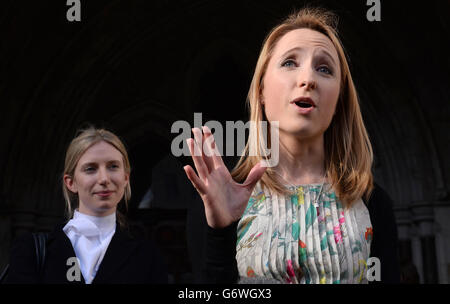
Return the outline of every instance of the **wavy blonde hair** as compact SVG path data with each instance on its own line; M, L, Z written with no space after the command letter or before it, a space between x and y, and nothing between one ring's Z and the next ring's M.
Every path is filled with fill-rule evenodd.
M341 78L340 91L335 114L329 127L324 133L325 169L338 197L345 207L349 207L358 199L364 196L368 199L373 188L373 176L371 171L373 160L373 150L365 127L360 109L358 95L352 78L344 49L337 33L337 18L335 14L321 8L310 8L306 7L292 14L280 24L272 29L264 41L256 66L247 99L247 105L250 110L250 121L256 122L255 128L250 128L249 137L243 155L232 172L233 179L240 182L244 181L253 166L261 160L267 158L264 153L265 141L261 128L260 121L267 121L260 103L263 86L263 79L268 65L278 41L287 33L293 30L305 28L317 31L328 37L333 44L338 54L341 68ZM286 194L290 191L279 182L273 169L268 168L260 181L261 185L281 194ZM256 151L256 156L248 156L254 154L249 151ZM266 146L270 148L270 138Z
M73 210L77 207L79 202L77 194L69 190L64 182L64 175L68 175L73 179L78 162L87 149L96 144L103 141L113 146L122 154L124 166L124 170L126 174L130 175L131 169L127 151L122 141L113 133L104 129L97 129L93 127L89 127L89 128L79 131L79 133L71 142L66 153L62 184L64 196L66 204L66 215L69 220L73 215ZM131 188L129 180L124 192L125 211L128 209L128 202L131 197ZM125 216L118 210L116 212L117 220L121 226L125 226L126 224Z

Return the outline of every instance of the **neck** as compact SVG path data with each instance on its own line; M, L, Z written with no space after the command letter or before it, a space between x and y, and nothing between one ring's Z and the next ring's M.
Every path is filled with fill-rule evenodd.
M278 174L282 176L285 181L294 184L302 184L323 183L325 174L325 159L323 135L314 138L306 139L300 139L295 136L280 133L280 153L279 164L275 169Z
M78 212L89 216L102 217L108 216L116 212L117 207L100 210L96 209L88 208L80 199L78 209L77 207Z
M92 215L84 213L77 209L76 209L74 214L74 218L78 218L81 217L89 219L92 222L99 228L102 229L109 229L113 227L115 227L116 219L116 214L114 213L109 214L104 216Z

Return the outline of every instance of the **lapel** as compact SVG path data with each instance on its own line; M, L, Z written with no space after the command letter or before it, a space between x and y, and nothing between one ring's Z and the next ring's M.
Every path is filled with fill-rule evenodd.
M124 229L123 230L117 222L116 225L116 230L106 251L104 257L102 261L95 277L92 283L105 283L116 282L120 277L121 272L125 264L130 261L129 258L136 248L137 245Z
M66 225L67 221L63 221L65 222L58 224L50 234L46 244L47 248L47 252L45 264L45 281L52 283L57 282L78 283L85 284L85 281L81 273L81 281L77 281L69 282L67 278L67 272L72 265L67 265L67 260L76 256L70 240L66 235L62 229Z

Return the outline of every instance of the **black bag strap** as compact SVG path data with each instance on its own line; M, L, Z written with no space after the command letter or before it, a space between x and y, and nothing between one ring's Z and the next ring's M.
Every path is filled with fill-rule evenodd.
M9 264L7 264L5 268L2 272L0 276L0 283L4 283L3 282L7 275L9 267Z
M37 262L36 264L37 266L38 274L41 275L43 271L43 268L45 260L46 252L46 242L48 238L48 233L45 233L41 232L39 233L33 233L33 237L35 246Z

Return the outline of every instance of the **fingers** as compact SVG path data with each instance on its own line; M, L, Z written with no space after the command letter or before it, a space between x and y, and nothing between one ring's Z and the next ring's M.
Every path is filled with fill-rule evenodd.
M221 157L213 136L209 127L205 126L203 126L203 133L205 134L206 140L205 145L208 150L208 152L211 157L213 161L214 167L216 168L220 166L225 166Z
M203 137L201 132L200 129L196 128L193 128L191 129L194 136L195 142L194 141L195 145L194 146L195 156L200 156L203 154L202 147Z
M199 150L198 145L192 138L188 138L190 139L187 139L187 142L189 149L191 155L196 169L200 178L200 179L205 180L208 174L208 170Z
M267 168L268 167L263 167L261 166L261 162L258 162L251 170L248 175L243 185L244 186L250 189L252 189L256 184L262 177Z
M212 135L210 131L206 132L209 130L205 125L202 129L204 134L202 138L202 156L205 163L208 169L209 173L213 170L215 169L214 162L212 157L214 153L211 143L214 140Z
M191 182L196 190L198 191L200 195L202 195L206 192L206 188L203 182L195 173L191 166L187 165L188 166L183 167L188 178Z

